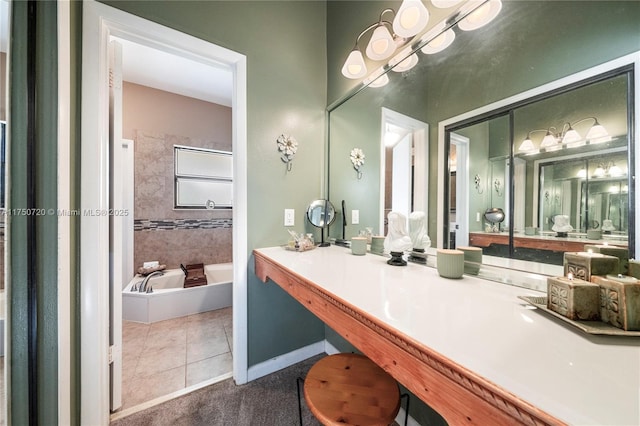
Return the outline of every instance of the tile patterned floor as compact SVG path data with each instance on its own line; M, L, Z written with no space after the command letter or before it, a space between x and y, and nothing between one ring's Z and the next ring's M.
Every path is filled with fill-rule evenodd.
M149 324L144 324L123 320L123 403L122 410L232 371L232 307Z

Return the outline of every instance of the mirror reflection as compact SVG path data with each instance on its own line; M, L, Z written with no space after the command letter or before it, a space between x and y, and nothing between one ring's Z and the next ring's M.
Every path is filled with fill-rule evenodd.
M635 218L629 208L630 195L629 182L631 159L628 153L628 124L631 120L628 92L629 70L620 70L612 76L604 76L547 94L541 99L524 100L520 105L489 113L489 118L473 118L464 123L451 125L447 129L450 147L449 196L449 215L449 247L469 245L483 248L485 254L561 265L565 251L583 251L585 244L609 244L628 247L630 230ZM460 209L460 200L468 199L467 209ZM472 189L468 187L469 176L475 176ZM501 212L502 221L496 221L496 212Z

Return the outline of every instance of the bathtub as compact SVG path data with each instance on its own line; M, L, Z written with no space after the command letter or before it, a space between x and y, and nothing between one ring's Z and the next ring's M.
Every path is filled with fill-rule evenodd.
M150 293L131 292L133 284L139 285L143 278L137 274L123 290L122 295L123 320L146 323L150 323L193 314L224 308L232 305L232 292L233 270L232 263L205 265L205 273L207 280L207 285L188 288L183 288L184 280L184 274L181 269L164 270L164 275L151 277L148 283L152 286L154 292Z

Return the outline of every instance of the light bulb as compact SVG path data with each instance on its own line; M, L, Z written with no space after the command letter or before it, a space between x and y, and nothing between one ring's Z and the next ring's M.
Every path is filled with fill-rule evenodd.
M370 40L366 48L366 53L369 58L373 60L382 60L386 59L392 55L396 48L396 45L389 31L384 24L379 24L374 31Z
M525 152L529 152L535 150L535 147L532 141L528 136L521 144L519 148L519 151Z
M401 5L397 13L393 22L393 30L398 36L406 38L412 37L424 29L427 24L429 17L429 13L427 9L420 0L404 0Z
M608 133L605 128L596 121L596 122L590 129L587 134L585 138L591 142L589 143L599 143L611 141L611 137Z

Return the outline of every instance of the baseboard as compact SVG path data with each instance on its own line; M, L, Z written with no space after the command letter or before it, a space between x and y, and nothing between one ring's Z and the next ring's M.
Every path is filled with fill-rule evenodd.
M323 340L293 351L252 366L248 370L248 382L270 374L305 360L309 358L325 352L325 341Z

